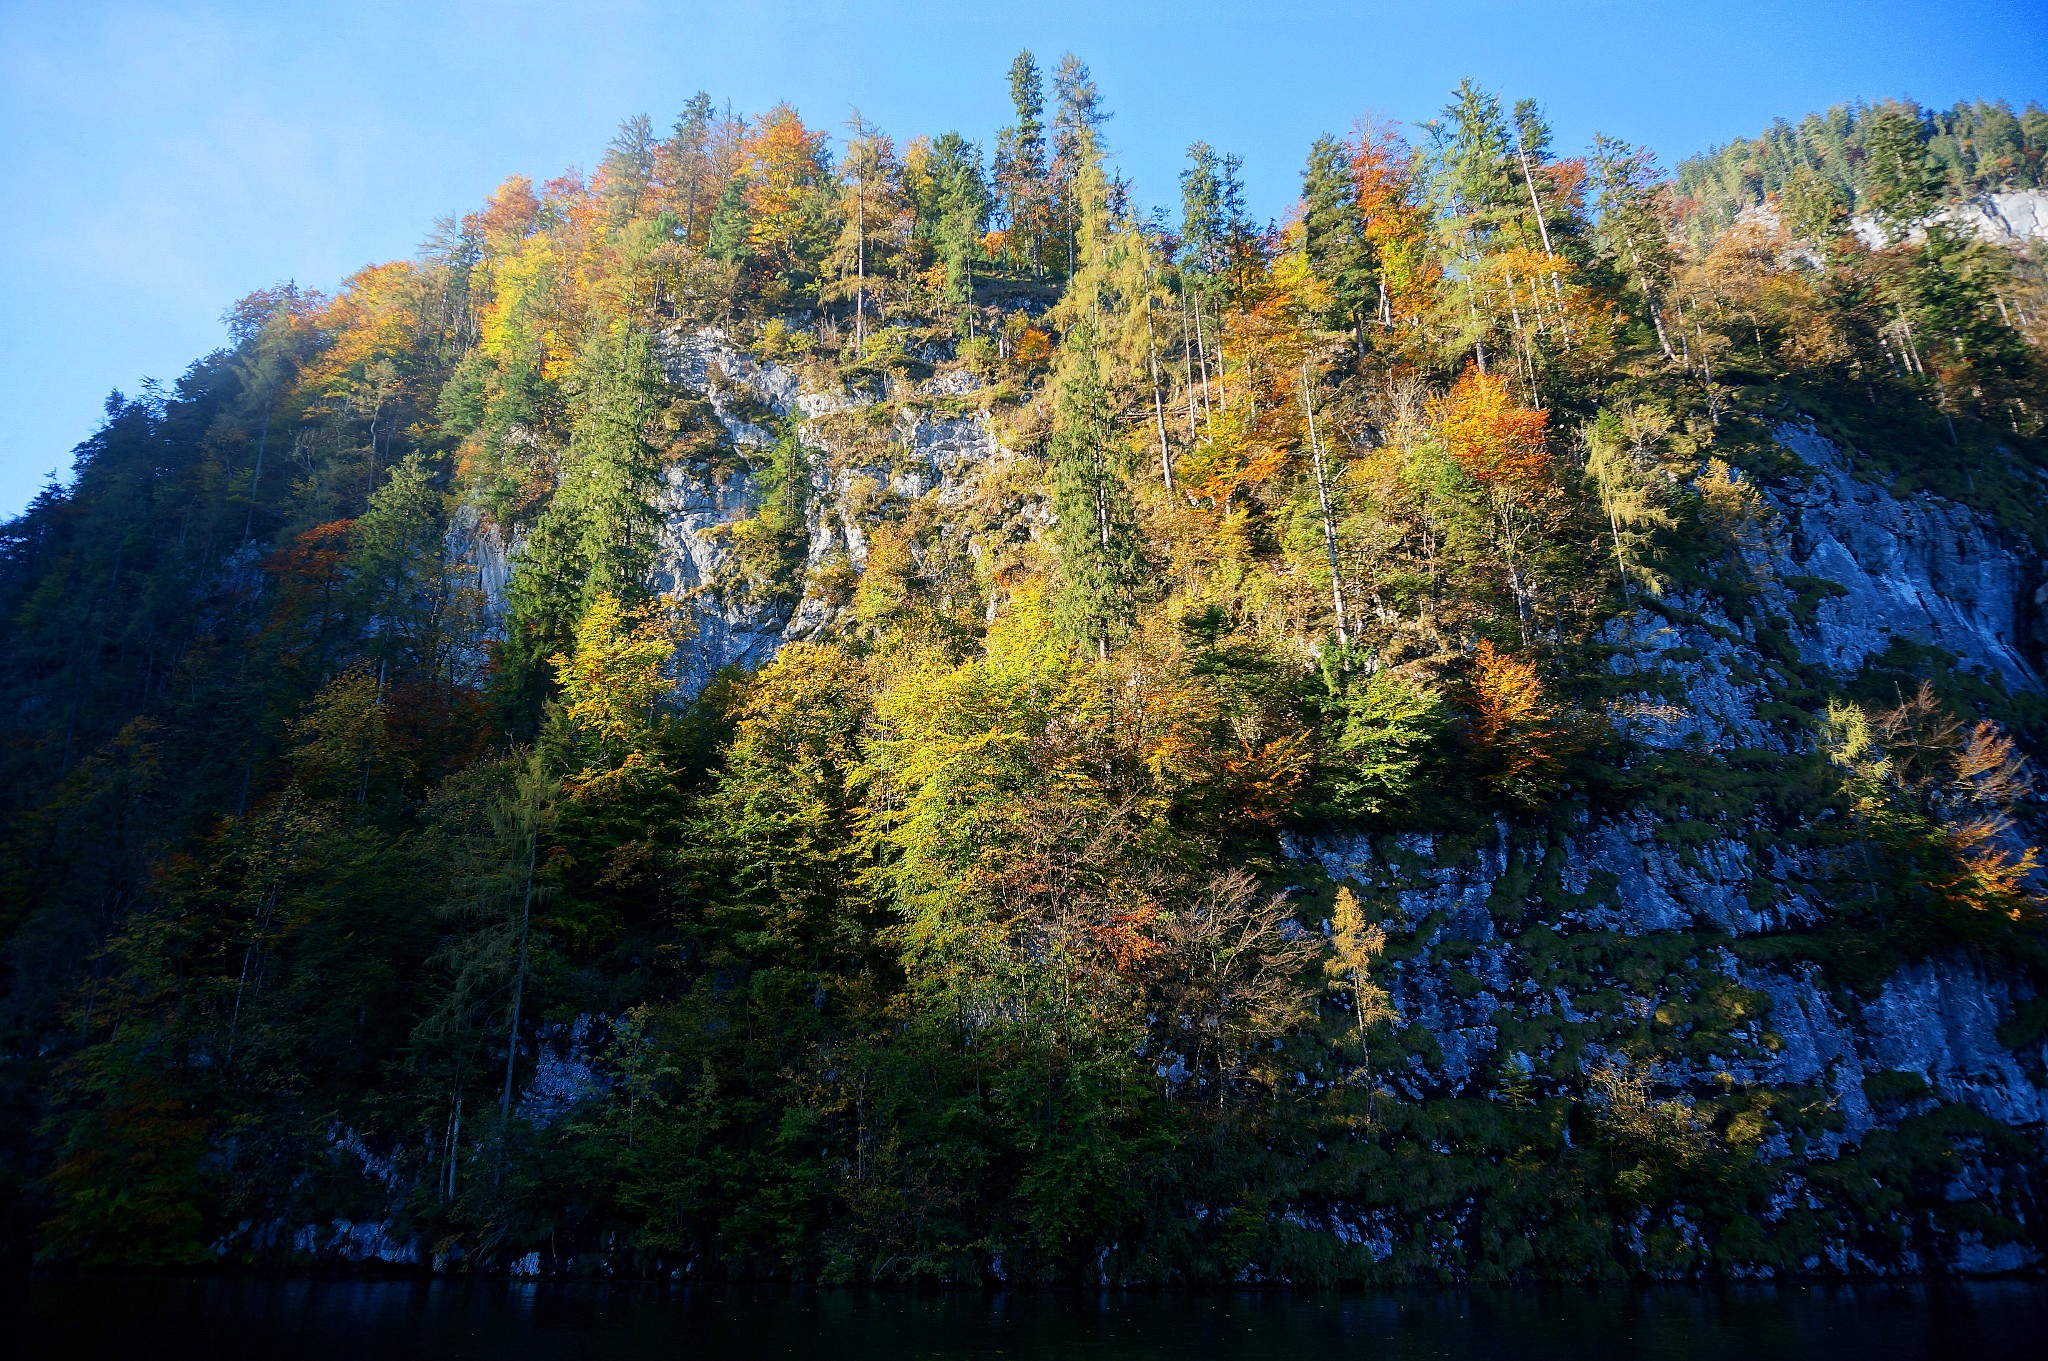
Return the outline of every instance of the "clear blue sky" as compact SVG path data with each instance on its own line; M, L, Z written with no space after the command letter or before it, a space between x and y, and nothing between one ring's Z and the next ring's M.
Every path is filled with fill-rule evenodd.
M900 137L955 128L986 144L1008 115L1004 67L1025 46L1049 67L1068 49L1089 62L1112 110L1111 149L1145 204L1171 200L1180 153L1197 137L1244 156L1252 207L1263 217L1285 211L1309 140L1369 110L1404 122L1429 117L1461 77L1545 105L1567 150L1603 131L1657 147L1666 162L1835 101L1909 94L1931 105L1978 97L2048 98L2048 0L1608 0L1436 3L979 3L567 0L108 3L0 1L0 177L10 205L0 216L0 515L13 514L94 427L106 391L171 378L222 341L221 311L246 291L288 278L324 290L363 263L410 254L438 214L472 209L503 176L593 165L620 118L646 110L662 128L699 87L749 113L787 98L812 121L836 128L853 105Z

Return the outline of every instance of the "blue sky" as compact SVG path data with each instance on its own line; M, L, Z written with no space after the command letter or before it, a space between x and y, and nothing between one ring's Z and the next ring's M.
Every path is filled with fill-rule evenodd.
M2048 98L2048 0L1869 0L1865 2L1470 0L1460 4L1179 3L805 3L653 0L298 3L0 3L0 182L10 189L0 232L0 515L15 513L93 428L106 391L171 378L223 340L220 313L246 291L286 279L326 289L363 263L409 254L439 214L472 209L503 176L592 166L621 117L646 110L662 127L699 87L749 113L787 98L812 121L836 128L853 106L900 137L955 128L986 143L1008 114L1004 67L1024 47L1049 67L1068 49L1089 62L1112 110L1110 147L1145 204L1171 200L1181 151L1196 137L1243 156L1251 206L1264 217L1286 210L1308 142L1368 111L1406 122L1430 116L1461 77L1546 106L1563 150L1581 147L1596 130L1653 145L1668 163L1768 123L1847 99L1909 94L1929 104L1979 97Z

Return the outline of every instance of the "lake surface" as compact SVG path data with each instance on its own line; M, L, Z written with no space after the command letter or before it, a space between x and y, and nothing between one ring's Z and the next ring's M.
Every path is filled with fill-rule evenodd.
M2038 1282L1604 1290L1401 1291L1370 1294L1129 1292L931 1293L481 1281L365 1281L280 1277L71 1276L18 1280L0 1286L0 1331L11 1357L326 1361L416 1357L540 1361L562 1358L744 1358L1083 1358L1104 1361L1283 1359L1287 1361L1420 1361L1424 1358L1602 1361L1611 1357L1749 1361L1958 1357L1971 1361L2018 1361L2048 1348L2048 1286Z

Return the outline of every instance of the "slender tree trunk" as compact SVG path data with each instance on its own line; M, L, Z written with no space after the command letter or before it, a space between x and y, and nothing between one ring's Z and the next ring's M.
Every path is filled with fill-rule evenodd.
M508 1123L516 1060L517 1044L523 999L523 986L527 970L530 917L537 853L537 828L529 830L529 856L523 897L518 961L508 1037L508 1052L501 1101L501 1127Z
M1669 341L1658 300L1631 236L1624 232L1624 237L1636 274L1662 353L1667 360L1676 362L1676 356Z
M1327 476L1314 416L1309 367L1305 361L1302 370L1303 398L1311 444L1312 460L1317 488L1327 555L1332 578L1332 596L1336 630L1340 648L1350 649L1346 605L1341 578L1337 538L1328 490Z
M262 471L268 436L275 407L276 384L273 380L269 402L266 407L265 419L253 471L243 537L244 543L249 539L252 530L257 491Z
M1227 385L1227 356L1225 351L1224 330L1220 312L1216 324L1217 357L1216 376L1218 405L1227 413L1228 406Z
M453 1110L452 1126L448 1152L448 1164L446 1182L446 1199L452 1202L456 1197L458 1162L462 1117L463 1096L459 1074Z
M1149 369L1155 408L1155 418L1160 451L1162 478L1169 497L1174 493L1173 471L1163 407L1156 350L1156 341L1151 300L1149 290L1146 297L1146 310Z
M864 293L865 275L864 258L865 236L864 213L865 164L863 161L863 170L857 182L857 235L856 350L862 348L864 341Z

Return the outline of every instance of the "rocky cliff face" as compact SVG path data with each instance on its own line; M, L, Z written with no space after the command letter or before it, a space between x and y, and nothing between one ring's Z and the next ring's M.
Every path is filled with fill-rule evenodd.
M2023 189L1987 193L1965 201L1936 215L1938 219L1953 221L1986 240L2005 245L2024 245L2030 241L2048 240L2048 190ZM1873 218L1859 217L1852 223L1856 232L1866 245L1876 248L1885 244L1885 232Z
M1962 1107L2014 1133L2038 1152L2048 1116L2048 1044L2036 1033L2014 1049L1998 1033L2031 998L1967 952L1911 964L1861 992L1832 976L1825 960L1746 949L1771 933L1824 920L1827 853L1793 838L1753 801L1710 798L1605 816L1547 843L1518 838L1505 824L1474 845L1421 836L1292 838L1289 853L1391 905L1413 932L1414 952L1396 967L1395 999L1405 1026L1418 1032L1406 1070L1386 1075L1390 1086L1410 1097L1498 1096L1504 1075L1564 1078L1608 1057L1602 1036L1728 985L1719 1017L1691 1025L1692 1053L1658 1075L1673 1088L1706 1096L1731 1084L1812 1091L1828 1115L1805 1148L1764 1147L1781 1171L1789 1214L1808 1163L1841 1159L1945 1106ZM1774 514L1770 542L1751 553L1763 608L1738 622L1705 598L1671 598L1632 618L1616 638L1636 645L1615 666L1650 683L1615 715L1640 742L1703 768L1763 775L1811 740L1781 718L1798 667L1816 668L1845 681L1899 643L1938 648L2012 693L2043 688L2043 562L2028 544L1960 505L1927 497L1904 500L1855 475L1849 456L1805 427L1783 426L1777 441L1799 459L1801 474L1761 489ZM1856 1244L1862 1225L1822 1226L1812 1270L2016 1270L2037 1257L2014 1243L1991 1249L1967 1233L1948 1243L1905 1222L1893 1225L1889 1255ZM1982 1201L2025 1220L1999 1176L1966 1160L1944 1190L1950 1201Z
M759 666L787 642L824 635L842 608L816 591L817 571L837 557L856 573L866 565L869 535L877 523L900 518L920 500L962 522L954 529L967 533L962 507L975 499L984 473L1017 457L999 444L987 415L974 407L975 379L958 370L888 392L807 391L793 368L747 355L716 328L671 332L662 337L661 358L672 382L705 398L731 441L742 452L764 450L777 433L750 413L795 420L800 439L811 452L804 594L792 604L750 602L735 586L731 556L717 531L760 509L759 477L744 471L718 481L672 465L663 491L663 531L654 575L657 588L689 597L696 631L682 658L682 688L694 694L724 665ZM1033 505L1010 508L1020 521L1043 516Z

